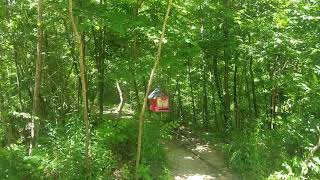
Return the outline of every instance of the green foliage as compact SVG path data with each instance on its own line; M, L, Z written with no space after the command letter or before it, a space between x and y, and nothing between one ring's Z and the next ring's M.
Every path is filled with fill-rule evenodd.
M80 118L76 115L66 121L67 122L63 128L54 128L49 124L45 127L48 131L46 136L40 139L36 149L35 150L33 156L27 156L26 151L26 147L22 145L12 145L7 148L1 149L0 154L0 167L5 171L1 171L0 178L18 179L24 178L33 179L37 179L41 177L51 178L56 177L63 179L82 179L85 174L84 170L83 155L84 151L83 140L84 142L83 127ZM134 130L132 135L127 132L132 124L132 120L125 120L118 123L108 121L93 133L91 148L92 177L96 179L103 179L106 177L121 176L128 176L130 171L127 165L122 163L132 160L133 148L134 144L131 142L131 138L135 132ZM107 127L114 127L112 128L105 128Z
M227 152L229 153L230 163L233 168L239 172L245 177L251 179L259 179L263 178L268 171L268 169L275 166L270 166L270 160L265 156L268 155L268 150L266 146L263 141L263 138L259 134L258 129L254 128L248 131L234 134L232 140L232 144L226 147Z
M42 176L41 175L42 167L40 166L42 161L40 156L33 156L31 157L25 156L26 152L25 151L26 147L24 146L12 145L9 147L0 149L0 178L3 179L35 179Z
M231 165L247 178L278 178L289 179L302 178L319 179L319 152L308 162L304 164L305 158L317 139L316 128L319 124L320 72L319 62L320 52L320 26L319 19L320 3L315 0L302 1L298 0L222 1L190 1L176 0L169 19L161 60L154 86L160 85L170 97L171 109L166 120L155 117L147 121L143 138L143 154L140 175L145 179L151 178L163 170L165 163L164 153L161 146L161 138L172 138L169 132L183 124L214 132L222 136L224 142L230 142L225 147ZM81 112L81 86L79 81L78 52L67 14L67 1L55 0L44 1L44 57L41 90L40 94L39 137L33 156L27 157L27 146L30 133L26 128L31 120L35 63L37 48L36 30L37 6L36 1L0 1L0 128L0 178L27 179L47 178L70 179L81 179L84 175L84 136ZM114 82L120 82L126 104L129 110L136 110L144 95L159 36L167 1L144 1L138 11L136 1L132 0L94 1L85 1L73 0L75 17L84 40L85 48L86 73L91 124L91 169L93 178L100 179L107 177L122 179L132 179L134 160L136 149L137 124L133 119L116 118L112 115L100 117L97 108L102 105L104 111L118 102L118 95ZM308 165L309 171L306 176L300 177L301 168ZM270 131L271 119L274 123L274 129Z
M242 174L245 179L259 179L266 178L270 175L270 179L300 179L307 178L316 179L319 177L318 158L313 159L306 164L310 170L307 176L300 177L306 158L310 152L311 147L317 140L315 137L315 125L306 123L304 119L293 116L291 116L280 121L281 127L275 131L261 128L262 123L258 126L250 126L245 131L232 134L231 144L224 147L225 150L228 154L229 160L232 167Z

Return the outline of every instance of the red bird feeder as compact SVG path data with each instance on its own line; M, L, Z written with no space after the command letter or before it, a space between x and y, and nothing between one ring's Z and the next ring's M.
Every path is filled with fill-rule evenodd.
M154 112L169 112L169 97L161 93L159 88L155 89L148 97L150 100L150 110Z

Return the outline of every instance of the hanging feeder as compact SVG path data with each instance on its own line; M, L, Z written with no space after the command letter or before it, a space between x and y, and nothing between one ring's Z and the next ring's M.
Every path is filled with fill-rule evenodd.
M169 112L169 96L165 95L161 92L159 87L149 94L148 98L150 101L150 110L154 112Z

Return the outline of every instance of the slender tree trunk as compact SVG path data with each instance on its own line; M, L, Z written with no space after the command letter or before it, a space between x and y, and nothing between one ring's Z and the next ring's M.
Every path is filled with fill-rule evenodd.
M251 55L249 65L250 78L252 91L250 92L252 92L253 102L254 116L255 118L258 117L259 111L258 113L258 109L256 97L256 88L254 80L253 62L253 58ZM251 37L249 34L249 44L251 44Z
M225 128L228 128L230 116L230 100L229 83L229 61L226 57L225 61L224 74L224 105L225 123L224 121ZM225 54L227 53L226 51Z
M90 125L88 111L87 90L87 84L85 75L86 71L85 66L84 45L84 43L82 39L82 36L78 30L75 19L73 15L73 5L72 0L69 0L68 11L69 9L69 14L72 26L78 45L79 50L80 68L80 74L82 91L83 109L84 124L85 130L85 167L87 178L90 178Z
M121 116L123 107L124 105L124 100L122 91L118 80L116 83L116 84L119 96L120 102L117 108L116 112L117 112L119 116Z
M237 74L238 68L237 64L235 64L234 71L234 77L233 90L234 104L235 108L234 113L234 118L235 122L234 120L235 126L233 127L239 127L238 120L239 122L239 109L238 98L237 83Z
M248 111L250 118L250 119L254 119L253 118L252 103L250 89L250 84L248 78L246 73L246 81L245 79L246 83L246 92L248 104Z
M37 137L35 137L35 129L38 128L38 121L36 124L35 120L36 118L39 114L40 92L41 82L42 64L43 58L43 42L44 38L43 33L43 2L42 0L38 0L38 9L37 26L38 24L37 31L37 38L38 36L37 45L37 54L36 67L35 82L33 98L32 113L32 120L30 124L31 135L31 139L29 145L29 155L31 156L32 154L33 146L35 143Z
M141 109L141 105L140 101L139 94L138 86L135 74L136 73L132 72L133 78L133 82L135 97L138 109Z
M196 110L195 103L194 92L192 82L193 84L192 80L191 65L190 59L188 59L188 70L189 84L191 97L192 105L192 112L193 122L196 126L197 123L196 118ZM179 96L180 98L180 94L179 92ZM180 93L180 88L179 91Z
M225 22L223 28L224 39L225 43L224 51L224 60L225 64L224 69L224 95L225 121L225 129L227 129L229 124L230 116L230 101L229 82L229 70L230 72L229 62L231 58L231 53L230 48L228 44L229 40L229 21L227 15L224 19ZM231 11L230 10L229 5L229 0L224 0L224 6L227 12Z
M218 91L218 96L220 103L221 107L220 108L220 114L223 114L224 120L225 123L227 119L225 109L224 105L225 106L223 98L222 90L221 85L219 74L217 59L214 56L213 58L213 69L214 79L217 91Z
M99 108L100 120L102 120L104 107L104 67L105 49L105 44L104 39L105 39L103 30L101 30L95 31L93 27L93 32L95 48L95 56L94 54L96 61L96 68L98 72L98 79L99 97Z
M219 118L217 111L216 98L216 89L214 83L215 85L214 80L214 75L213 71L210 71L211 85L210 84L211 90L212 100L213 116L212 115L216 128L217 131L220 131Z
M100 65L101 65L101 67L99 71L99 107L100 119L102 120L104 108L104 87L105 89L104 80L104 65L103 60L100 61L102 61Z
M275 66L273 62L273 67L270 63L269 70L270 81L272 85L272 87L270 97L270 111L271 116L270 121L270 129L274 129L274 122L276 114L276 102L277 92L277 88L274 81L275 75ZM276 63L279 59L279 55L276 55L275 60Z
M274 124L276 113L276 103L277 91L275 87L274 86L271 92L271 118L270 129L274 129Z
M23 104L22 103L21 87L20 79L20 75L18 63L18 55L16 42L14 34L11 38L12 39L13 51L13 56L15 64L16 74L16 79L18 92L19 104L19 110L22 111ZM6 0L5 3L5 11L6 19L7 23L10 23L10 8L8 0Z
M22 100L21 85L20 81L21 77L20 79L20 74L18 66L18 55L17 51L16 47L17 49L16 45L13 46L14 50L13 48L14 54L14 58L16 73L16 79L18 92L19 104L19 108L21 112L22 110L23 105Z
M144 121L144 115L148 99L148 95L151 89L151 86L153 81L155 77L156 70L159 65L161 55L162 45L165 33L167 22L169 18L169 14L171 9L172 4L172 0L169 0L166 14L164 20L161 35L160 39L156 56L153 68L151 72L148 85L144 99L144 101L139 117L139 126L138 139L137 150L136 169L136 174L135 178L138 179L138 173L140 162L141 157L142 137Z
M210 125L209 123L208 110L208 103L207 86L207 78L205 64L205 60L203 60L203 68L202 72L203 94L203 122L204 120L203 124L207 129Z
M133 62L133 68L129 62L130 71L131 69L131 74L133 78L132 82L133 82L134 89L135 93L135 97L138 111L140 108L141 110L141 105L140 100L138 86L136 75L136 70L135 72L136 66L135 60L136 61L138 56L137 55L137 33L136 31L132 32L134 33L133 43L132 50L132 57L134 64ZM136 6L133 11L133 17L136 18L139 16L139 10L141 7L144 1L145 0L137 0L136 2Z
M177 78L177 85L176 83L178 96L177 99L178 97L178 105L179 111L178 109L179 115L179 119L180 117L182 121L185 122L185 118L184 113L182 100L181 91L180 84L180 80L181 79Z
M73 59L72 66L74 66L74 70L77 76L78 80L75 84L75 89L77 92L75 97L77 101L75 102L77 102L76 106L79 113L80 113L80 105L81 99L80 101L81 91L81 82L80 73L78 67L76 53L74 48L75 46L70 36L69 37L69 33L67 33L67 40L69 47L69 49L71 53L72 61ZM64 21L65 31L68 32L69 32L67 24L68 23Z
M250 78L252 90L253 104L254 112L254 116L257 117L258 117L258 109L256 97L256 89L254 79L254 74L252 66L253 66L253 60L251 56L250 61L249 69L250 73Z
M239 107L238 108L239 112L238 113L238 128L240 131L242 126L241 122L242 124L243 114L243 109L241 105L245 104L241 101L243 101L243 97L245 97L244 92L243 94L243 90L244 86L243 83L245 76L245 71L243 67L241 70L241 73L238 74L238 103Z

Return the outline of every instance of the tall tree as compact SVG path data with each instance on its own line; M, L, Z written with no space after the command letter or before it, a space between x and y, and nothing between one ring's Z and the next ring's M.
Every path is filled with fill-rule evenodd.
M139 123L138 138L137 149L136 168L136 179L138 179L138 173L141 157L142 138L144 121L144 115L148 99L148 96L151 89L151 86L155 77L155 74L158 66L159 66L161 54L162 46L165 34L167 22L169 18L169 14L172 6L172 1L174 0L168 0L168 5L162 28L161 35L159 41L157 52L153 68L152 68L148 84L144 99L144 101L139 117Z
M32 120L30 124L31 138L29 145L29 155L32 155L33 146L35 143L35 136L36 128L39 128L39 122L35 122L36 117L40 116L39 115L39 106L40 98L41 78L42 69L43 53L43 43L44 39L43 32L43 0L38 0L38 6L37 27L37 54L36 67L35 82L33 98L32 113Z
M68 9L71 22L73 31L74 31L75 37L78 44L79 53L80 69L80 74L82 90L82 100L84 124L85 132L85 167L87 178L90 178L90 125L88 111L87 90L87 86L85 74L86 72L84 50L84 43L82 37L83 37L81 33L79 31L77 27L76 21L73 14L73 4L72 0L68 0L69 4Z

